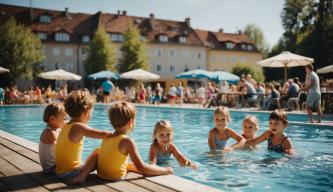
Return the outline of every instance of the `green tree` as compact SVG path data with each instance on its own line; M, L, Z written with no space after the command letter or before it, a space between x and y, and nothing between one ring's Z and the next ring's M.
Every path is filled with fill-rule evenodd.
M121 48L122 54L118 68L118 71L122 73L122 72L126 72L135 69L143 69L148 70L149 66L148 65L148 58L146 54L145 46L145 42L140 39L140 34L137 28L130 24L124 34L124 42Z
M260 27L254 24L247 24L247 25L244 29L244 34L245 34L250 37L250 38L253 42L257 48L262 54L264 57L265 58L266 58L269 51L269 46L266 41L264 36L263 32Z
M239 63L238 63L232 68L231 73L232 73L238 76L241 76L242 74L246 75L247 74L251 74L253 78L257 81L263 82L265 79L263 72L261 67L247 64Z
M6 22L0 26L0 66L10 69L9 77L10 81L14 81L19 78L26 78L31 79L36 72L39 68L39 63L43 61L44 57L41 52L42 46L41 42L37 36L28 28L16 22L15 18L11 18Z
M115 46L111 43L109 35L106 33L103 27L98 27L88 48L88 56L85 62L85 69L87 74L89 74L104 70L109 70L113 71L115 70L116 56L115 50Z

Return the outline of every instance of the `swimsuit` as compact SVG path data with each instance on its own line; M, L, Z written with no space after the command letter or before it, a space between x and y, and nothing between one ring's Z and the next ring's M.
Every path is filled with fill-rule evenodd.
M284 152L283 145L282 146L283 142L289 137L284 137L280 144L273 145L272 142L272 135L270 135L268 139L268 150L271 150L278 153L282 153Z
M216 146L216 149L224 149L229 138L228 138L224 140L219 140L218 138L217 131L215 128L215 137L214 141Z

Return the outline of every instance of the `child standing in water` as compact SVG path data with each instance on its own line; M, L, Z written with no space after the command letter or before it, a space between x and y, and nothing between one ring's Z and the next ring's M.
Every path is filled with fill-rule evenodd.
M217 108L214 112L214 120L215 128L211 129L209 133L208 144L211 150L221 150L224 152L229 152L235 149L237 149L242 148L246 140L240 135L234 131L230 128L227 127L227 124L230 120L230 113L228 109L228 108L222 106ZM237 141L238 142L229 147L226 147L227 140L231 137Z
M171 154L175 157L181 166L188 166L193 169L197 169L197 166L189 160L181 153L173 142L173 129L169 121L165 120L160 120L162 121L157 122L154 129L153 136L153 141L154 141L151 145L149 153L149 159L151 164L158 164L161 162L170 158Z
M46 107L44 111L43 120L46 124L46 128L43 131L40 137L39 148L39 155L41 166L42 164L43 173L48 174L55 174L55 147L60 130L65 124L65 119L67 115L65 111L65 109L62 103L51 103Z
M138 152L134 141L127 136L133 129L135 122L136 111L133 105L127 102L118 102L113 105L109 110L109 118L112 125L115 130L112 136L104 139L101 145L98 156L98 166L97 173L98 177L108 180L120 180L125 178L127 171L133 171L138 172L146 176L162 175L174 173L171 167L161 167L154 165L145 164ZM128 163L128 157L130 157L133 163Z
M97 152L93 152L88 158L86 162L82 167L81 163L81 159L84 140L85 136L97 139L105 138L113 134L110 132L94 129L87 125L91 117L93 109L94 102L94 98L86 91L74 91L66 98L64 104L66 111L71 118L70 122L66 124L60 132L56 146L56 173L59 178L70 181L70 183L82 183L85 179L88 174L95 169L96 165L97 157Z
M259 129L259 124L258 120L255 116L251 115L249 115L245 117L242 124L243 126L243 132L242 136L247 140L252 139L256 137L256 133ZM255 146L251 146L250 148L255 148Z
M295 153L293 149L293 147L290 140L284 133L285 128L287 128L288 124L287 115L284 111L280 110L275 110L270 114L269 119L269 125L270 129L264 132L263 134L256 138L247 140L246 144L244 145L249 146L253 146L262 142L266 140L268 141L268 149L279 153L293 154Z

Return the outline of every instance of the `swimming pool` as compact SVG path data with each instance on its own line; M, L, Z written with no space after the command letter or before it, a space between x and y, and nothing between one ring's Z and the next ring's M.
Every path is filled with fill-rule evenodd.
M144 107L137 107L136 126L131 136L135 140L141 155L147 163L149 147L151 143L151 136L154 124L159 120L166 119L172 123L175 131L175 143L182 152L190 159L198 164L199 168L196 172L188 168L179 167L176 160L172 160L168 163L174 167L176 175L228 191L262 191L266 190L279 191L291 190L296 191L330 191L333 186L333 127L322 127L291 123L286 132L290 138L298 155L294 157L289 157L271 152L266 150L267 142L260 144L258 149L251 151L237 151L227 154L213 154L209 152L207 141L208 132L213 126L212 117L214 113L210 110L199 110ZM42 115L45 106L24 107L0 107L0 129L35 142L39 142L39 136L44 126ZM95 107L90 125L99 129L112 130L107 117L108 106L99 105ZM241 133L241 120L249 113L239 112L231 112L232 120L228 126ZM84 147L84 160L92 150L100 145L100 140L86 139ZM255 113L260 122L259 134L268 128L268 113ZM288 115L289 121L307 121L307 115ZM229 140L228 145L232 144L233 140Z

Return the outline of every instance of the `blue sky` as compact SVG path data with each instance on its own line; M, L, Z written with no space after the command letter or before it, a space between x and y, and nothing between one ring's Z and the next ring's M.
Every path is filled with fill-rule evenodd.
M183 21L185 17L190 17L192 27L202 29L214 31L218 31L219 28L223 28L224 32L229 32L233 33L244 28L249 23L253 23L259 26L263 31L267 42L272 46L277 43L278 39L282 36L283 30L280 17L284 2L284 0L32 0L32 6L34 7L58 10L64 10L65 7L68 7L70 12L96 13L98 11L115 13L119 10L126 10L128 15L148 17L150 13L154 13L156 18ZM30 0L0 0L1 3L14 5L29 6Z

